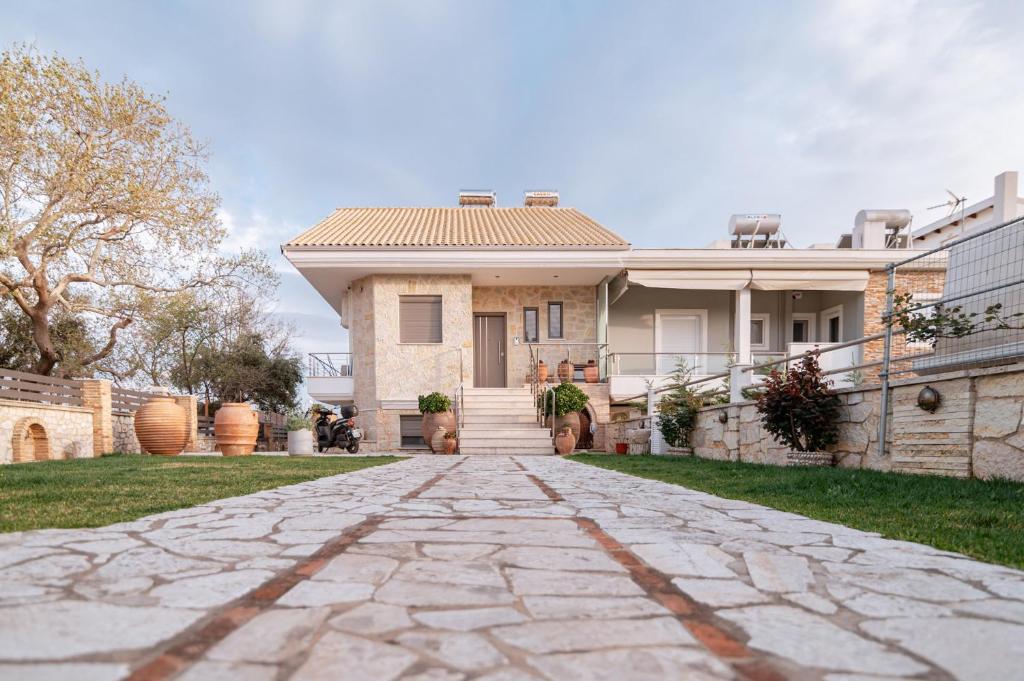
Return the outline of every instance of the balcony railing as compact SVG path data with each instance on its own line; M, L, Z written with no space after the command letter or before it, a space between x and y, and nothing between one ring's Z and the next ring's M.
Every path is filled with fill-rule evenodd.
M704 376L728 371L730 366L736 362L736 353L664 353L642 352L615 352L609 354L610 365L608 370L610 375L659 376L672 374L682 361L694 376ZM784 352L753 352L753 363L759 363L786 356Z
M352 377L352 353L308 353L308 360L307 377Z

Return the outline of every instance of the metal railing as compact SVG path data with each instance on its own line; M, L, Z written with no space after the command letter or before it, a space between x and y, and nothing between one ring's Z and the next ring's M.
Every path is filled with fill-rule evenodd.
M529 350L531 361L530 367L531 377L536 376L536 366L542 360L549 368L549 380L554 380L557 365L567 359L574 367L574 380L582 380L582 376L575 376L590 360L594 360L599 370L599 380L604 381L609 374L609 363L608 344L593 342L550 341L544 342L523 343Z
M307 377L352 377L352 353L326 353L309 353L307 360Z
M705 352L681 353L649 352L610 352L609 356L609 375L626 376L663 376L672 374L681 363L693 374L700 376L726 371L735 363L736 353L724 352L709 353ZM755 363L784 356L784 352L754 352L753 356Z

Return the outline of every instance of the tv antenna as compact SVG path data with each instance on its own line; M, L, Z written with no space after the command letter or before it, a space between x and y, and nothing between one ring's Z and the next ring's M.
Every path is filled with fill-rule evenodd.
M928 211L941 208L948 208L947 217L953 216L958 208L960 211L960 227L964 227L964 215L967 197L965 196L959 196L951 190L947 189L944 191L949 195L950 199L943 203L928 207Z

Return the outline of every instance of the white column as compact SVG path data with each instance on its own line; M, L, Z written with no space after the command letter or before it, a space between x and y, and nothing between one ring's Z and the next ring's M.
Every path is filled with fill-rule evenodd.
M650 439L650 454L655 455L664 454L664 440L660 430L657 425L658 417L658 397L655 393L653 387L649 387L647 396L648 412L650 419L650 428L651 432Z
M752 363L750 330L751 320L751 292L748 287L735 291L734 343L736 355L736 363L743 365L748 365Z

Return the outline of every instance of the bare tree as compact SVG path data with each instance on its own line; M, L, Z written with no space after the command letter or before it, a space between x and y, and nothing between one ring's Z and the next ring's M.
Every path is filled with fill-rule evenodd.
M50 331L55 309L86 316L103 330L93 353L77 360L80 367L95 365L111 355L121 333L145 307L160 306L163 296L208 286L238 285L253 277L265 280L272 276L262 253L247 250L231 257L219 250L226 234L215 213L219 203L204 169L205 151L185 127L168 116L162 98L152 96L130 81L107 83L81 65L56 56L44 56L29 48L16 47L0 54L0 295L7 297L31 320L32 337L40 355L33 370L40 374L60 373L61 353Z

